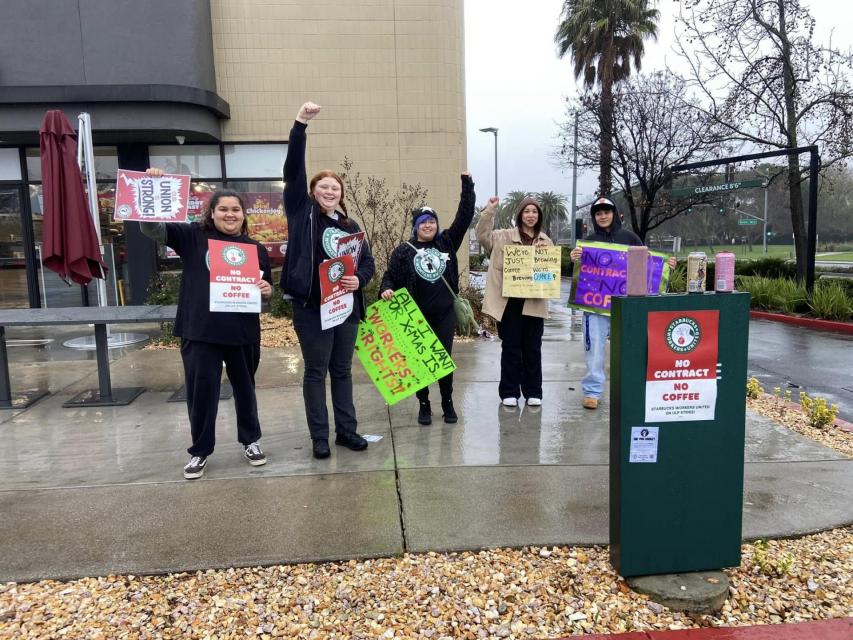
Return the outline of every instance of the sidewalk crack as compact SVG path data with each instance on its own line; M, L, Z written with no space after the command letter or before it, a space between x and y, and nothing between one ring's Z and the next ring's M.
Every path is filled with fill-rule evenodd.
M402 540L402 547L403 553L409 552L405 523L403 502L401 490L401 483L397 457L393 426L390 413L391 406L386 403L386 408L389 427L389 436L391 441L395 483L395 487L397 495L399 521Z

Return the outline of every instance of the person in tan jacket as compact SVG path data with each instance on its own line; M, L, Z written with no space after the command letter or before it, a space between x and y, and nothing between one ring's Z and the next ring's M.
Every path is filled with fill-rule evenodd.
M493 229L499 199L493 196L481 213L476 229L477 240L489 254L489 261L483 305L483 311L497 321L499 337L502 341L501 364L501 378L498 391L503 405L513 407L518 406L518 398L523 394L529 406L540 406L542 402L541 342L544 329L544 321L548 316L548 301L544 299L522 298L508 298L503 296L503 247L508 244L540 246L550 246L554 243L541 231L542 221L541 205L533 198L527 197L520 202L515 217L515 227L507 229Z

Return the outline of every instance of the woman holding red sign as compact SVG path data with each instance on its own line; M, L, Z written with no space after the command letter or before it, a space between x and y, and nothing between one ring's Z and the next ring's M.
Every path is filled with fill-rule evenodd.
M304 362L303 397L314 457L320 459L329 457L329 420L326 399L326 375L330 377L336 437L334 443L358 452L366 449L369 443L357 433L357 420L353 400L351 368L359 320L365 316L365 306L362 289L373 277L375 266L368 244L365 240L357 253L355 275L344 275L338 281L346 292L354 294L355 302L352 313L341 323L326 329L322 328L319 268L324 261L339 256L338 240L358 232L361 228L347 215L342 178L332 171L326 170L317 173L308 184L305 163L308 122L320 112L321 107L308 101L299 110L289 136L287 155L284 166L284 202L288 225L288 245L281 276L280 285L284 295L293 299L293 324L299 340Z
M260 330L259 313L210 312L210 258L208 250L210 240L227 241L231 256L243 259L256 256L259 279L257 285L262 299L268 300L272 294L270 261L265 246L248 237L248 226L241 197L235 191L217 190L212 196L200 222L182 223L141 222L141 230L149 237L172 248L182 259L183 264L174 334L181 338L181 354L184 367L187 402L193 444L188 450L191 458L183 470L185 479L202 477L215 444L215 424L217 415L223 361L233 390L239 442L243 445L244 456L251 466L266 464L266 457L258 443L261 433L257 412L254 377L260 360ZM149 169L148 174L155 177L164 175L160 169Z

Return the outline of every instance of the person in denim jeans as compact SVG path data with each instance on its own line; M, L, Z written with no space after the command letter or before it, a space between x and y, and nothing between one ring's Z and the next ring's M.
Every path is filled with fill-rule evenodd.
M597 409L606 378L605 367L606 344L610 331L610 317L595 313L583 312L583 337L587 372L581 383L583 395L582 407L593 410ZM642 246L643 242L637 235L621 226L621 219L615 204L612 200L606 197L600 197L592 204L591 213L594 231L583 240L626 245ZM580 262L583 248L575 247L570 255L573 262ZM669 262L671 268L675 267L675 257L670 257Z
M308 184L305 163L308 122L321 111L318 105L307 101L300 109L290 133L287 155L284 166L284 200L289 236L280 283L283 293L293 299L293 321L304 359L303 397L314 457L320 459L329 457L329 421L326 400L326 375L330 377L336 436L334 443L359 452L367 448L368 442L357 433L357 420L353 400L351 368L359 321L365 314L363 290L374 275L375 265L368 244L364 242L357 260L356 275L341 277L340 281L344 289L354 294L355 306L351 315L341 324L325 330L321 327L319 265L328 258L337 257L337 242L340 237L360 231L359 226L347 216L342 178L330 170L319 171Z

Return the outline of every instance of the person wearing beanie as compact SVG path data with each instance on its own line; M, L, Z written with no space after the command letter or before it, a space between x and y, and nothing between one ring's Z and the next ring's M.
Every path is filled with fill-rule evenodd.
M466 172L461 175L461 192L457 213L450 227L440 231L437 212L423 205L412 212L412 232L409 240L398 245L391 255L379 289L384 300L389 300L397 289L406 288L417 304L431 328L447 352L451 354L456 325L453 294L459 291L459 271L457 253L466 236L475 212L475 200L474 183L470 174ZM453 403L453 373L438 380L444 423L456 423L458 419ZM432 424L432 414L428 388L415 392L419 402L418 422L422 425Z
M610 331L610 317L585 311L583 315L583 335L587 372L582 381L583 407L592 410L597 409L606 377L605 372L605 356L606 344ZM590 210L594 231L586 237L584 241L591 241L632 246L643 246L643 241L633 232L622 227L619 213L614 201L602 195L594 201ZM570 254L572 262L580 262L583 248L574 247ZM669 262L671 268L675 268L675 257L670 257Z
M503 248L506 244L541 246L552 246L553 242L542 231L542 212L540 204L533 198L527 197L520 202L515 215L515 226L510 229L493 229L499 199L493 196L482 212L476 228L476 236L482 247L489 252L489 264L482 311L496 320L502 344L501 355L501 376L498 390L503 406L517 407L520 396L524 395L528 406L540 406L542 402L541 346L545 320L548 316L548 303L547 299L525 298L508 298L503 296Z

